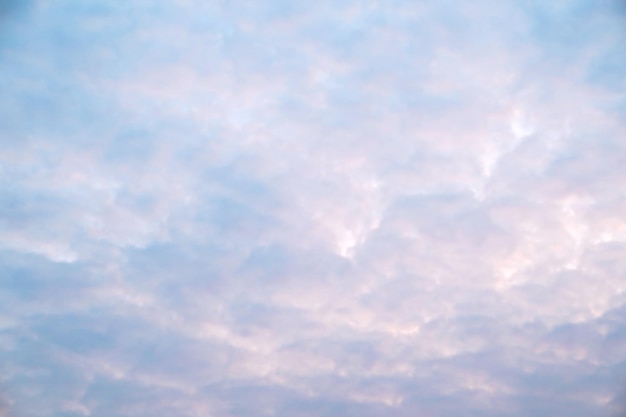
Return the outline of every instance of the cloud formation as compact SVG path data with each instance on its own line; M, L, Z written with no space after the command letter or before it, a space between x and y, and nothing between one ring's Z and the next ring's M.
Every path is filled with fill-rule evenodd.
M625 104L624 11L616 1L501 2L486 0L472 3L388 1L144 2L31 2L0 2L0 336L1 390L9 415L22 416L460 416L617 416L624 413L626 342L626 185Z

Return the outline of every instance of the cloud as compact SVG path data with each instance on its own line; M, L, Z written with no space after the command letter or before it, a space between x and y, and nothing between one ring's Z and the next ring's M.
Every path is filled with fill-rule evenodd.
M0 342L7 403L15 415L109 416L392 415L612 415L623 403L624 265L623 127L623 15L614 3L572 2L508 4L484 0L469 7L433 2L271 2L242 5L186 1L155 5L132 0L123 5L35 2L19 10L0 2L0 37L0 110Z

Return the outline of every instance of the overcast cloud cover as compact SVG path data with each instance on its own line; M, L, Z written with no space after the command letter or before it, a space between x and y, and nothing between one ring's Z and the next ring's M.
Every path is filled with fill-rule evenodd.
M408 417L511 416L624 416L626 393L626 3L617 0L421 1L387 0L179 0L0 0L0 408L6 417L111 417L404 416Z

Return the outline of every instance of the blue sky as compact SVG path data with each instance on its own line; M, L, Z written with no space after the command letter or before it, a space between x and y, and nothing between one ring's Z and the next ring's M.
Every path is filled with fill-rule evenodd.
M399 416L432 417L622 416L626 409L626 8L620 0L581 1L287 1L3 0L0 11L0 416L116 417Z

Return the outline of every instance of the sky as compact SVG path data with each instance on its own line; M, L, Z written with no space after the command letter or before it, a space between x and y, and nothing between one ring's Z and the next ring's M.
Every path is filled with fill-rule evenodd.
M0 415L4 417L435 417L626 416L626 3L619 0L478 0L473 2L388 0L92 0L0 0Z

